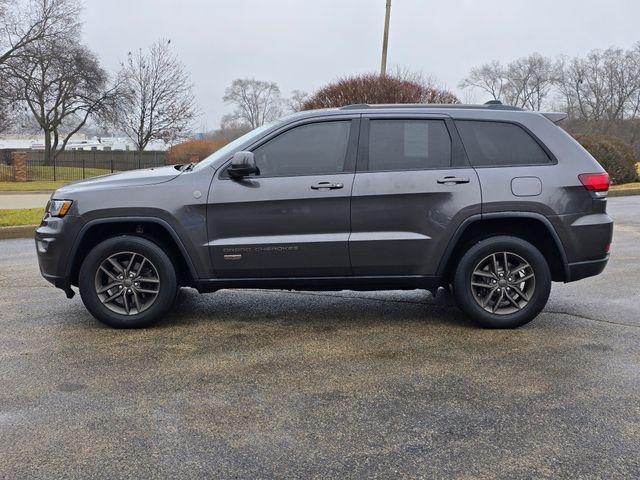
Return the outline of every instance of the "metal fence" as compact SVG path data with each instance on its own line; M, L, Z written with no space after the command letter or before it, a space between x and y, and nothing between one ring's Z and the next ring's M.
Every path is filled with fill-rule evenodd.
M47 162L42 151L26 151L27 159L27 181L53 181L68 182L110 173L145 168L164 166L167 160L166 152L160 151L147 151L143 152L127 151L92 151L73 150L61 152L55 160ZM0 156L0 181L16 181L15 170L10 153L4 152Z

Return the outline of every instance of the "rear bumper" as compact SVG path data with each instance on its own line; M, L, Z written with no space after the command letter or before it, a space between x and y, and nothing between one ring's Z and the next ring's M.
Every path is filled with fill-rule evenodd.
M564 248L567 262L565 266L565 282L570 282L599 274L604 270L609 259L608 253L611 245L613 234L613 220L605 213L592 213L588 214L573 214L549 217L554 226Z
M568 266L568 277L566 282L571 282L600 274L606 266L610 257L608 255L602 259L579 262L571 263Z

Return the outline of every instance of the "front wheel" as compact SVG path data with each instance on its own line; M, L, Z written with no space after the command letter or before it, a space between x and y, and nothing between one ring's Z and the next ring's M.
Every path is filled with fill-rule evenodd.
M169 257L158 245L144 238L124 235L105 240L92 249L83 262L79 274L79 287L82 300L86 307L95 318L112 327L119 328L137 328L149 326L161 319L171 308L175 300L178 288L175 268Z
M531 244L517 237L505 236L495 236L478 242L465 253L457 266L454 278L454 294L459 307L476 323L487 328L515 328L527 323L537 316L547 303L551 286L551 276L548 264L540 251Z

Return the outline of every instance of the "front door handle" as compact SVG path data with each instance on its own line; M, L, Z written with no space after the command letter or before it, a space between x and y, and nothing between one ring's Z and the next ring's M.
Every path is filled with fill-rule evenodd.
M440 184L460 184L469 183L470 179L466 177L445 176L437 179L437 183Z
M320 182L311 186L311 189L317 190L332 189L339 189L343 188L344 185L342 183L326 182Z

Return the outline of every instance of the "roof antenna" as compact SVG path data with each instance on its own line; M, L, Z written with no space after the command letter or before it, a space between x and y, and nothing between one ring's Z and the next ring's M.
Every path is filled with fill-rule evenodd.
M486 102L485 101L485 105L502 105L502 102L500 100L494 99L495 100L490 100Z

